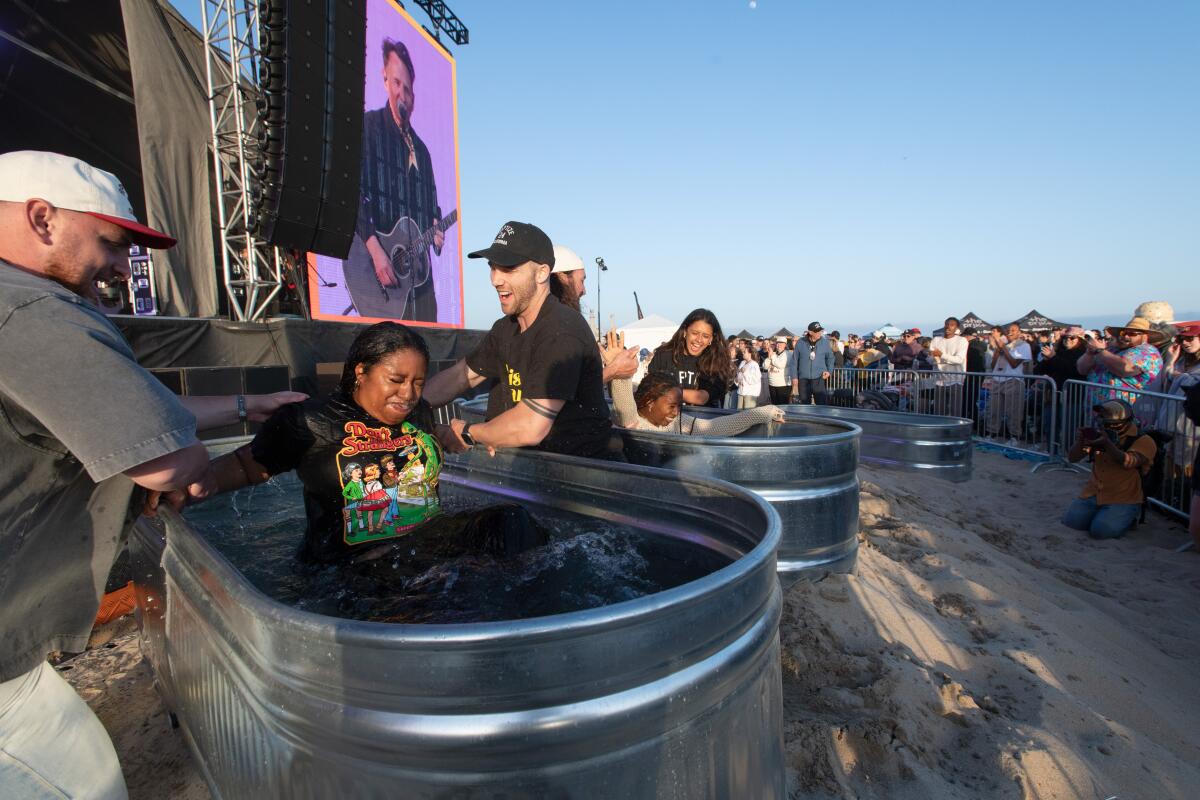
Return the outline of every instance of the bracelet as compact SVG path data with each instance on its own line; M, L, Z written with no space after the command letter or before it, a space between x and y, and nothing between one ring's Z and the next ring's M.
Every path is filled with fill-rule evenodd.
M240 394L236 396L236 400L238 417L240 423L245 423L248 418L246 408L246 400L244 395Z

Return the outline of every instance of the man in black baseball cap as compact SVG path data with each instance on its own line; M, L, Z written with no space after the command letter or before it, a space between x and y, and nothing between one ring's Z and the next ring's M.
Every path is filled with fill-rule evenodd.
M814 401L818 404L827 404L828 394L826 382L831 376L835 361L830 343L822 334L824 328L818 321L812 321L807 327L806 334L798 339L791 356L788 372L791 378L791 393L795 403L808 404Z
M489 378L496 382L490 394L486 422L475 424L454 420L450 426L455 438L442 444L453 452L478 444L489 448L534 447L547 451L589 457L624 459L619 439L614 437L602 383L603 361L587 323L580 314L551 296L550 281L555 258L551 240L541 229L531 224L512 221L503 224L489 247L469 253L470 258L487 258L492 283L504 314L470 355L427 381L423 396L436 408Z
M539 228L531 224L514 221L508 221L498 232L491 246L468 254L469 258L485 258L490 264L503 267L515 267L529 261L553 267L555 262L553 246L548 236Z

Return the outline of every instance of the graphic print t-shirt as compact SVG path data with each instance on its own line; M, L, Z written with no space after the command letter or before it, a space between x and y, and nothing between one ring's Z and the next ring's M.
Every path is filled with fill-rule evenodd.
M490 420L520 403L524 398L562 400L564 404L547 435L537 448L545 451L596 458L606 451L611 433L610 413L603 391L603 365L598 347L587 324L579 313L550 297L545 300L534 323L522 333L515 318L506 316L497 321L476 349L465 360L474 372L497 381L490 394L486 419Z
M701 373L698 363L699 357L686 354L676 357L669 345L662 345L655 352L647 369L647 374L656 374L664 376L683 389L694 389L708 391L709 398L705 406L718 407L723 403L726 390L713 376Z
M308 522L302 555L306 560L329 561L351 552L356 547L399 537L440 513L438 480L443 460L440 445L432 435L408 419L397 426L390 426L372 417L351 400L336 395L327 401L288 405L278 410L264 425L251 444L252 457L273 475L295 469L304 488L305 508Z

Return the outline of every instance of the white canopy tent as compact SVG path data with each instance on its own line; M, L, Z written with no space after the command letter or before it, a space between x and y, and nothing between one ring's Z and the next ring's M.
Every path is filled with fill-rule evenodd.
M889 322L877 330L882 335L890 339L898 338L902 335L902 330Z
M628 324L617 329L618 333L623 333L626 347L638 346L652 351L670 339L678 328L678 324L656 314L651 314L642 319Z

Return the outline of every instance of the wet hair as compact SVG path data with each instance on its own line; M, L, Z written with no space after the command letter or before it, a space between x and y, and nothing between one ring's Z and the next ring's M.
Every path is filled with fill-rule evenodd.
M700 308L689 313L666 345L672 352L675 363L687 354L686 331L694 322L703 321L712 328L712 340L708 346L698 357L698 366L701 373L718 379L722 385L727 385L733 380L733 367L724 348L724 335L715 314L708 309Z
M413 330L397 322L385 321L370 326L359 333L352 343L344 363L338 390L344 397L352 400L357 379L355 368L361 364L367 371L388 356L401 351L416 351L423 359L428 370L430 355L426 341ZM414 425L431 432L433 424L432 408L422 396L408 418Z
M382 53L383 65L386 66L389 56L393 54L396 55L407 69L411 81L415 83L415 70L408 49L404 43L388 38L384 38L382 44Z
M581 311L580 300L572 282L567 273L555 273L551 272L549 283L550 293L563 304L579 312Z
M678 384L661 374L654 373L646 375L638 386L635 395L636 406L640 409L645 408L652 404L665 394L673 389L678 388Z

